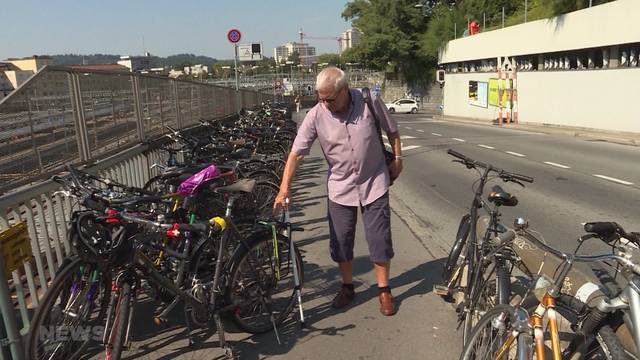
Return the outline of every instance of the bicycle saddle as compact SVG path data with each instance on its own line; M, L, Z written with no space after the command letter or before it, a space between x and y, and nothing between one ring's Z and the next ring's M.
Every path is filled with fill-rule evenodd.
M251 151L247 149L243 148L234 152L227 154L227 158L237 160L242 159L246 159L251 157Z
M256 179L241 179L236 182L230 185L216 188L215 191L222 194L227 193L252 193L256 183Z
M518 199L513 195L503 190L499 185L492 186L492 192L488 196L489 201L494 203L498 206L516 206L518 203Z

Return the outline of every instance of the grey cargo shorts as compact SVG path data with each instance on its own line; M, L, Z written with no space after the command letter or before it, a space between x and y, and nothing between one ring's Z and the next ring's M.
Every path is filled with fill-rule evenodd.
M391 236L389 197L388 192L370 204L360 207L363 219L366 240L368 244L370 257L373 262L388 262L394 255ZM337 262L343 262L352 260L357 219L357 206L344 206L328 200L328 212L330 235L330 251L332 259Z

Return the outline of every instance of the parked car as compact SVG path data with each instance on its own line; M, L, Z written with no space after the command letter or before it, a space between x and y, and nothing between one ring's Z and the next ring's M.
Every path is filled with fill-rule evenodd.
M400 112L403 113L417 113L418 109L418 104L416 100L410 99L399 99L389 103L385 103L390 113Z

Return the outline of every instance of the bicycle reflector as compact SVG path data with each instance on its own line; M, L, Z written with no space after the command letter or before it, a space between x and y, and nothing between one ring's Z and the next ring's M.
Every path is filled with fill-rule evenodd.
M180 230L179 224L178 223L174 223L171 228L166 231L167 238L168 237L172 239L175 239L179 237L181 233Z

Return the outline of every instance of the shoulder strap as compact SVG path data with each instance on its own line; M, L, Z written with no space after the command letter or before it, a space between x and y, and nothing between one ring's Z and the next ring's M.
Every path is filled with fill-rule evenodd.
M365 106L368 106L370 111L374 118L377 132L378 134L379 140L384 151L385 148L384 143L382 137L382 133L379 119L375 111L375 109L373 105L371 96L370 91L368 87L363 87L361 90L362 95L365 103Z

